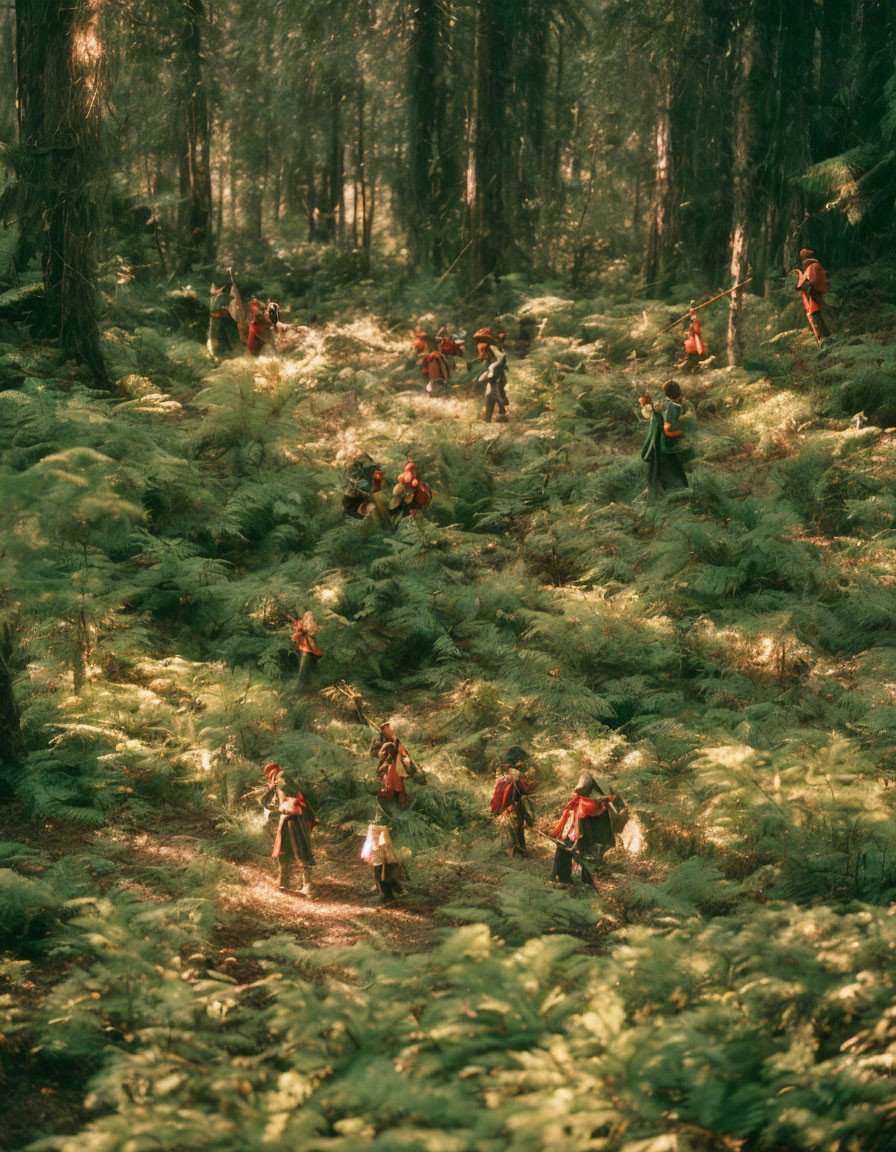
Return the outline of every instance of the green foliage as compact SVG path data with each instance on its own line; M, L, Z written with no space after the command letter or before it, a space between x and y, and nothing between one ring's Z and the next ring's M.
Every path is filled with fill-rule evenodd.
M49 885L26 877L9 868L3 867L0 871L0 946L26 952L34 941L45 935L58 914L60 900Z
M838 1139L884 1152L891 1134L885 1082L896 837L891 798L893 717L891 440L877 429L789 425L815 401L738 376L708 378L698 443L714 458L692 469L690 491L647 505L632 401L650 368L606 371L603 351L555 335L529 359L513 358L511 392L526 419L467 436L462 399L426 402L396 391L384 332L333 325L316 352L258 366L236 361L199 375L192 357L146 334L116 336L127 371L153 373L182 406L180 416L106 404L45 374L0 397L0 488L15 511L2 567L25 754L5 775L28 814L46 824L97 829L81 852L0 846L9 929L7 965L38 951L52 962L33 1000L9 1017L37 1072L62 1083L89 1076L89 1118L35 1145L49 1149L243 1148L285 1139L312 1148L540 1149L548 1143L633 1149L672 1139L681 1147L816 1148ZM311 947L331 898L293 913L263 902L243 877L271 851L256 802L262 764L275 759L296 776L324 822L321 876L371 817L379 784L365 728L334 686L347 679L363 696L372 719L391 717L428 774L395 818L395 842L412 858L408 905L346 916L375 943L330 951ZM640 855L608 855L594 892L548 888L545 850L510 868L485 812L494 758L512 742L531 750L538 822L561 808L582 765L630 804ZM437 494L427 513L392 532L341 517L339 478L360 451L377 451L391 478L408 450ZM582 317L609 317L602 341L634 324L637 308L560 302L549 311L557 331L577 331ZM300 689L291 622L312 609L324 657ZM389 948L437 899L438 945L420 952ZM291 934L242 948L287 924ZM1 966L20 996L25 976Z

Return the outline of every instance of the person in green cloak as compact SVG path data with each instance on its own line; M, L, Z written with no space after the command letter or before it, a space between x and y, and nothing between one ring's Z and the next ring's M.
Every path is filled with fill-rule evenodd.
M216 360L242 351L242 343L240 339L237 323L231 312L231 289L225 285L218 287L213 283L210 292L211 301L210 305L207 347L210 354Z
M663 400L655 404L649 396L640 396L639 403L641 416L649 422L648 431L640 455L648 466L648 490L651 497L674 490L688 487L688 482L682 460L684 430L680 425L685 405L677 381L669 380L662 385Z

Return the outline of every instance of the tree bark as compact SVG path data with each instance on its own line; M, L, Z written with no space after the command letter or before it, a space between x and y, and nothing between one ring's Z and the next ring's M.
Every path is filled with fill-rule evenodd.
M744 12L744 23L739 33L738 70L734 93L736 116L732 174L733 196L733 211L731 237L731 259L730 272L734 285L746 279L749 251L749 227L751 155L751 130L752 102L750 96L750 81L753 62L754 36L751 7ZM727 337L727 357L729 366L740 366L743 360L742 311L743 288L730 295Z
M413 5L411 37L409 47L409 139L410 161L408 184L409 190L409 241L414 260L431 267L434 257L433 234L437 221L436 169L440 162L440 151L438 136L438 92L442 81L439 51L441 31L441 10L438 0L417 0Z
M672 128L673 83L670 74L662 74L657 81L657 100L653 155L653 185L649 216L644 275L645 284L652 286L653 294L660 295L667 285L675 263L676 223Z
M472 141L467 182L471 237L470 277L474 288L496 270L499 254L509 244L508 223L504 200L504 175L507 146L506 109L509 57L507 0L480 0L477 12L475 36L475 78Z
M14 676L13 661L15 646L10 624L5 622L0 630L0 763L6 764L15 763L21 759L24 751L24 741L21 729L20 715L14 692Z
M16 0L16 50L18 107L17 192L18 237L14 260L18 268L35 252L41 253L50 327L65 353L88 367L97 386L110 387L100 348L96 291L95 253L100 233L95 187L100 169L100 116L103 56L97 29L98 0Z
M214 242L210 152L210 134L207 95L203 73L202 38L206 17L204 0L182 0L181 65L183 84L183 139L180 158L181 219L180 226L183 248L181 270L185 271L196 261L210 261L213 257Z
M327 175L327 233L330 238L344 239L345 216L344 205L344 147L342 129L342 111L343 93L339 84L333 84L329 94L330 130L329 153Z

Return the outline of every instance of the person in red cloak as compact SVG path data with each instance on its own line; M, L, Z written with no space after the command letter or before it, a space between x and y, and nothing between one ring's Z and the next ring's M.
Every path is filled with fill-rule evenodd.
M246 347L250 355L259 356L267 347L269 351L274 348L274 333L279 323L279 308L276 303L270 302L265 306L257 298L249 301L250 320Z
M828 283L825 270L815 256L813 250L803 249L799 253L802 269L796 269L798 277L796 288L802 295L803 304L809 324L820 347L824 338L831 336L824 314L824 297L828 290Z
M521 774L521 767L528 758L526 751L516 745L505 752L497 769L495 786L489 810L503 826L508 836L512 856L527 856L525 827L533 825L533 817L527 798L533 789L533 782Z
M268 787L261 800L262 805L268 813L276 813L279 817L273 849L271 855L278 863L278 884L281 890L288 890L294 867L299 869L301 880L301 894L310 896L312 890L307 870L316 864L311 845L311 833L316 822L315 814L310 804L293 783L287 779L280 765L272 763L265 767L264 772Z
M583 771L576 785L572 799L565 805L559 821L552 831L551 837L557 845L553 862L552 879L560 884L571 884L574 867L581 870L581 878L584 884L593 884L593 876L589 866L599 863L606 849L615 845L615 836L611 817L617 806L618 797L614 794L605 796L590 772ZM595 790L599 796L591 798Z
M378 759L378 771L382 776L382 787L376 797L382 805L395 804L403 805L407 800L405 779L417 775L419 769L407 750L398 739L390 723L385 723L380 728L378 737L374 736L370 750L371 755Z
M697 361L706 354L706 347L702 337L701 325L694 309L692 308L689 315L690 322L685 335L685 351L687 355L686 364L690 371L696 371Z
M298 682L300 687L308 677L312 664L316 664L323 654L320 648L314 639L316 631L316 623L311 612L307 611L300 620L294 620L293 641L301 654L299 667Z
M423 375L427 377L426 391L431 396L434 392L434 385L438 383L447 384L451 374L451 366L448 359L438 347L436 350L422 354L419 360Z
M451 334L447 328L443 326L438 333L438 348L443 355L450 358L462 357L464 353L464 333Z

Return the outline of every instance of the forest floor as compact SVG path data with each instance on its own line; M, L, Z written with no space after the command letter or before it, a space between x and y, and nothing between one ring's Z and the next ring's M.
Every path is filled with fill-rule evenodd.
M197 341L139 326L138 306L107 337L124 401L110 420L103 401L61 388L55 424L13 430L7 452L47 451L72 431L115 465L112 492L141 492L145 518L117 536L101 510L86 571L63 569L61 621L35 640L24 719L35 749L20 801L0 805L0 893L14 937L1 967L11 1150L57 1132L61 1152L130 1150L256 1147L277 1104L265 1078L327 1068L301 1095L324 1134L308 1147L339 1151L395 1138L397 1148L506 1149L521 1106L516 1088L496 1105L492 1077L549 1062L522 1092L537 1132L546 1131L541 1092L591 992L616 1006L580 1017L596 1038L577 1068L591 1067L607 1026L619 1029L617 1055L646 1028L658 1029L655 1096L669 1102L659 1119L611 1051L599 1077L614 1099L614 1144L591 1143L593 1084L564 1072L582 1116L578 1147L610 1148L676 1130L674 1150L702 1152L745 1139L725 1092L677 1116L678 1022L696 1053L708 1014L729 1005L731 973L744 972L737 1010L716 1029L721 1059L737 1067L740 1023L750 1012L767 1038L765 1101L777 1100L779 1001L749 974L764 948L768 972L804 962L806 988L822 988L823 914L858 958L890 890L887 777L892 704L886 599L895 443L889 429L852 423L830 395L889 369L881 341L853 339L818 355L805 332L764 301L751 304L751 334L763 357L749 369L707 368L683 381L698 459L688 494L647 503L636 398L668 378L679 343L654 344L663 309L543 297L524 305L546 320L539 341L510 345L510 422L485 426L472 378L431 399L408 349L411 324L372 314L285 328L282 355L209 364ZM487 813L495 755L514 742L531 749L539 829L549 829L582 766L620 790L635 813L624 850L608 855L593 891L552 889L550 846L530 832L531 856L513 861ZM431 783L415 785L394 837L410 874L405 897L381 908L359 853L379 781L365 749L369 733L338 690L348 680L416 752ZM247 797L271 758L299 771L321 815L313 898L277 890L268 833ZM461 1134L442 1144L394 1111L365 1080L383 1049L424 1094L445 1080L420 1037L450 1035L462 1018L472 1051L452 1088L461 1104L426 1124ZM436 493L428 513L388 534L341 517L342 475L364 451L384 466L389 484L411 454ZM290 622L311 606L325 653L308 690L297 691ZM315 1005L314 1059L282 1031L281 1000L300 1015ZM67 636L86 614L93 650L76 691ZM356 1066L340 1046L341 1021L370 1013L371 1049L358 1038ZM507 1057L491 1012L529 1021ZM243 1068L236 1102L227 1096L215 1068ZM172 1131L159 1146L147 1114L168 1107ZM234 1128L207 1136L188 1117L221 1115ZM67 487L47 499L50 527L65 521ZM380 983L392 990L389 1020L363 990ZM805 1011L833 1030L826 990ZM74 579L93 592L64 608ZM76 457L70 470L88 477L95 458ZM830 964L843 991L851 962ZM135 980L146 1009L119 991ZM703 330L720 347L722 316ZM73 564L64 534L54 562ZM500 1109L487 1137L475 1126ZM276 973L294 975L274 994ZM181 1086L179 1062L195 1069Z

